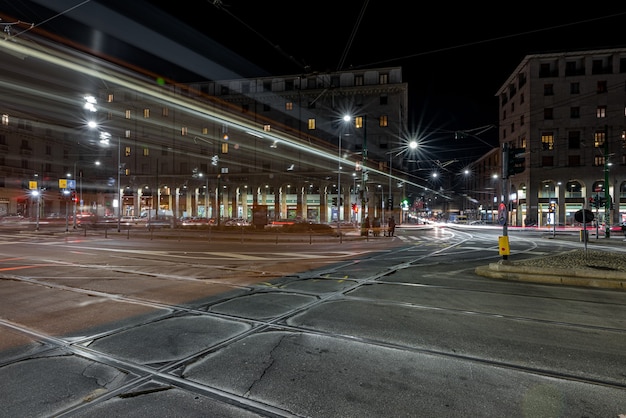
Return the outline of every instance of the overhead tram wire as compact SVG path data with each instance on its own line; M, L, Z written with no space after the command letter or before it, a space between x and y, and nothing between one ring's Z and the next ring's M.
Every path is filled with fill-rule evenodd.
M365 13L369 0L365 0L361 9L358 17L349 39L344 50L337 68L337 71L341 71L345 63L345 61L348 55L349 50L352 45L358 29Z
M214 6L219 10L224 12L251 31L265 42L271 46L272 48L289 61L296 65L299 68L306 72L309 71L309 66L304 63L300 62L283 50L280 45L276 44L241 19L229 11L225 7L223 1L219 0L206 0Z

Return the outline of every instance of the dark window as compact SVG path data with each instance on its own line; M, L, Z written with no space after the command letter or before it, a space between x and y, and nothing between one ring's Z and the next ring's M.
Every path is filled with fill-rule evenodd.
M382 94L380 97L380 105L387 105L388 103L388 96L386 94Z
M549 167L554 165L554 157L552 156L542 156L541 161L542 167Z
M554 95L554 91L553 84L544 84L544 96L550 96Z
M570 118L576 119L580 118L580 107L571 107L570 110Z
M596 75L598 74L602 74L602 70L603 66L602 60L593 60L592 63L592 74Z
M568 156L568 166L573 167L577 167L581 165L581 160L580 155L572 155Z
M553 112L553 108L544 108L544 119L547 120L552 120L554 116Z
M580 83L576 82L574 82L570 84L570 94L579 94L580 92Z
M598 94L607 93L608 89L607 88L607 81L603 80L604 81L598 81L597 86L597 92Z
M550 64L546 63L541 63L540 66L539 77L549 77L550 75Z
M285 90L288 91L293 91L294 89L294 81L292 80L286 80L285 83Z
M271 81L263 81L263 90L267 92L271 91L272 83Z
M580 131L570 131L568 134L568 149L580 149L581 141L580 137L581 139Z

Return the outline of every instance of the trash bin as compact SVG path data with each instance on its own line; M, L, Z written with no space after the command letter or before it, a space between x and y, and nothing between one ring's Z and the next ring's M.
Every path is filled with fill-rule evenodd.
M588 235L589 235L587 230L581 230L580 233L580 242L588 242Z

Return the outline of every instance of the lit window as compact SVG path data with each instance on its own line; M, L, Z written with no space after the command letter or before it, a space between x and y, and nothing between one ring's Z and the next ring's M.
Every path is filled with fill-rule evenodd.
M362 116L358 116L356 117L355 118L355 128L359 129L364 127L364 117Z
M269 124L264 124L263 127L264 132L270 132L271 128L271 125Z
M382 127L387 127L388 125L388 117L387 115L383 115L379 117L379 126Z
M604 131L596 131L594 134L594 146L595 148L599 148L603 146L605 141L606 135Z
M169 109L167 107L163 107L165 108L162 108L162 116L164 117L168 117L169 113Z
M125 118L127 119L131 119L131 110L126 110L125 113Z
M9 115L7 114L3 114L2 117L2 125L7 126L9 125Z
M554 148L554 137L553 132L546 132L548 133L543 133L541 137L542 149L545 150L553 150Z
M149 148L143 148L143 156L147 156L145 157L149 156Z
M596 114L597 118L605 118L606 116L606 110L607 110L606 106L602 105L597 107Z
M150 110L149 108L145 108L143 111L143 114L144 118L149 118L150 116Z
M222 143L221 146L221 153L223 154L227 154L228 152L228 143Z
M131 130L125 130L125 138L131 138Z
M285 108L288 112L289 111L293 110L293 102L288 102L285 104Z
M316 120L314 118L310 118L308 121L308 129L310 130L314 130L316 127Z
M186 136L188 132L188 128L186 126L182 126L184 127L181 127L181 134L182 136Z
M130 146L126 146L124 149L124 153L125 157L127 157L131 156L131 148Z

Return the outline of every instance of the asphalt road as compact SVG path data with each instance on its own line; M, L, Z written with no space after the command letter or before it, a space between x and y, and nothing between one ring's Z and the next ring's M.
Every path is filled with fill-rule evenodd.
M246 417L251 416L344 417L414 416L425 417L555 417L559 416L616 417L626 413L625 341L626 321L626 292L495 280L475 275L475 267L498 260L498 230L436 228L398 229L394 238L343 239L302 237L288 241L269 239L255 241L237 236L186 237L181 234L137 236L121 234L2 234L0 243L0 416L59 416ZM546 240L539 235L511 235L511 258L535 257L572 249L577 242Z

